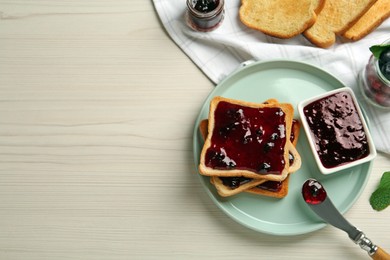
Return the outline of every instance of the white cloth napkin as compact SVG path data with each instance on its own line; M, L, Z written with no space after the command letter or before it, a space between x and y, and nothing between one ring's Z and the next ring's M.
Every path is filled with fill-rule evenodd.
M384 111L367 105L357 90L358 82L358 75L366 64L371 54L368 47L381 43L390 38L390 19L387 20L373 32L359 41L351 43L338 41L335 45L327 49L322 49L314 46L301 35L287 40L279 39L265 35L260 32L245 27L238 18L238 10L240 6L240 0L231 0L225 1L225 17L221 26L212 32L204 33L192 31L185 23L184 16L186 9L186 0L153 0L154 5L164 27L172 39L205 74L216 84L218 83L232 72L242 63L249 60L291 59L309 63L319 67L339 78L344 84L355 90L356 95L367 113L370 121L371 131L377 150L390 154L390 138L388 134L390 127L390 111Z

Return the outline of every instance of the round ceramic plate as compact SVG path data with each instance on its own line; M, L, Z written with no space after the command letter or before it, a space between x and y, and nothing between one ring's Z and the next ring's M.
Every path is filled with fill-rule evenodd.
M213 201L220 209L237 222L256 231L276 235L295 235L307 233L317 230L327 225L311 211L302 198L301 191L302 184L309 178L314 178L320 181L325 187L330 198L341 213L345 213L355 202L363 190L368 180L372 162L365 163L332 175L322 175L317 167L304 132L301 130L297 147L302 159L302 167L290 176L289 194L284 199L278 199L246 193L242 193L231 197L224 198L219 196L214 187L210 183L209 178L198 174L202 184ZM209 104L211 99L216 96L220 96L259 103L271 98L277 98L279 102L290 103L296 108L298 103L303 100L337 88L344 87L343 83L328 73L314 66L300 62L285 60L277 60L265 62L255 62L237 71L223 81L214 89L206 100L195 123L194 132L194 158L196 167L198 166L200 153L203 146L203 141L198 130L199 121L208 117ZM298 111L295 111L294 117L299 119Z

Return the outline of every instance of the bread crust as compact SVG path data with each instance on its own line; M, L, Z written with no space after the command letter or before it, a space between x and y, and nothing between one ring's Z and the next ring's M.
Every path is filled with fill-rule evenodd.
M254 187L250 189L245 190L245 192L254 194L259 195L276 198L283 198L287 196L288 195L289 187L289 181L290 175L283 181L282 181L280 185L281 185L280 190L279 190L276 192L271 190L261 189L263 188Z
M215 187L219 195L223 197L226 197L235 195L250 189L267 181L268 180L262 179L252 179L249 181L245 183L234 189L231 188L223 184L223 180L219 177L210 177L210 181Z
M289 157L288 150L286 147L288 143L287 140L283 150L283 154L285 165L284 169L279 173L260 174L249 170L244 170L234 169L224 170L214 169L206 166L205 162L206 152L210 148L211 144L211 139L214 128L215 121L214 112L220 102L224 101L230 103L248 107L257 108L280 108L284 112L285 118L285 123L286 139L289 140L290 136L294 109L291 104L283 103L272 103L266 104L249 102L231 99L217 96L210 102L209 119L208 130L208 134L203 147L200 157L199 172L203 175L208 176L231 177L235 177L240 176L249 178L260 179L264 179L278 181L284 180L287 176L289 167L288 159Z
M316 21L311 27L306 30L303 34L307 39L318 47L327 48L333 45L336 41L336 35L342 35L349 28L365 13L369 10L369 8L378 0L326 0L323 9L319 13Z
M342 35L343 37L352 41L356 41L359 40L367 35L377 28L383 21L390 17L390 0L378 0L364 15Z
M296 171L300 168L302 164L302 160L299 153L296 148L297 143L298 141L300 130L300 124L297 120L293 125L291 129L292 129L292 133L294 137L292 141L290 138L291 141L289 145L289 153L291 153L294 159L292 164L289 165L289 173L292 173Z

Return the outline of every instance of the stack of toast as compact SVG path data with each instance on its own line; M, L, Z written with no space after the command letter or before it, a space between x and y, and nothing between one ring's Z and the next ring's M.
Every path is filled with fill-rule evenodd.
M298 140L300 127L298 121L293 119L293 108L290 104L280 103L273 98L263 103L254 103L220 97L215 97L210 104L209 118L200 122L199 128L201 135L205 141L200 157L199 171L201 175L210 176L210 180L219 194L224 197L231 196L243 192L247 192L255 194L278 198L284 198L288 193L289 179L290 175L301 167L301 158L295 147Z
M337 35L351 41L359 40L371 32L390 16L390 0L287 0L275 1L263 0L242 0L239 15L241 21L250 28L258 30L268 35L280 38L291 38L302 33L310 42L319 47L326 48L331 46L335 43Z

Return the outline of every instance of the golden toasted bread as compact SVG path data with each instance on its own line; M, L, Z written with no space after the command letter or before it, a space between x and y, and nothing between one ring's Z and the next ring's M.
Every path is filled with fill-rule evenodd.
M243 192L248 192L255 193L259 195L264 195L279 198L285 197L288 192L288 185L289 175L285 179L281 181L270 181L263 179L255 179L240 177L210 177L211 182L216 188L218 194L224 197L231 196ZM300 167L300 158L298 153L296 153L293 160L294 162L296 157L299 162L293 167L290 166L289 170L289 174L294 172ZM277 186L277 189L274 187Z
M280 182L270 181L265 182L258 185L250 189L244 191L246 192L258 195L277 198L283 198L287 196L288 195L289 185L289 180L290 176L289 174L285 180Z
M308 40L319 47L326 48L332 46L336 41L336 35L341 35L357 21L377 0L326 0L323 8L319 13L315 23L303 33Z
M210 181L215 187L219 195L225 197L234 195L244 191L260 195L278 198L284 198L288 193L288 188L289 176L287 176L285 180L278 182L269 181L262 179L253 179L241 177L210 177ZM292 131L290 139L291 144L289 148L294 147L294 151L290 151L290 157L291 155L289 172L290 174L300 168L301 164L301 158L294 146L297 144L300 130L300 125L298 121L294 119L292 127ZM206 119L200 122L199 127L200 133L204 140L206 139L208 132L208 120ZM265 103L277 103L277 99L271 99L264 102Z
M219 195L223 197L226 197L235 195L250 189L265 182L267 182L267 180L263 179L253 179L242 177L210 177L210 181L215 187Z
M362 15L356 23L345 32L343 33L343 37L353 41L356 41L364 37L374 30L385 20L390 17L390 0L378 0L363 16Z
M292 173L296 171L301 167L302 161L300 155L296 149L297 144L300 131L300 125L299 121L294 119L292 125L291 129L292 129L290 137L289 152L290 162L289 169L289 173Z
M316 20L316 11L319 11L324 0L282 0L278 1L266 0L242 0L240 9L239 10L239 17L242 23L246 25L247 27L258 30L268 35L280 38L291 38L301 33L312 25L313 25Z
M312 0L312 5L315 13L318 15L318 14L323 8L326 0Z
M208 134L200 156L199 172L203 175L209 176L228 177L238 177L257 178L280 181L286 178L288 174L289 164L289 149L287 149L288 142L283 142L284 138L289 140L291 131L293 112L293 108L291 104L278 103L276 104L266 104L249 102L219 97L214 97L210 104ZM245 158L248 164L243 166L236 165L236 161L243 160L239 158ZM231 151L238 148L236 146L246 146L237 153ZM222 145L211 141L223 138ZM265 131L261 130L263 126L274 130ZM222 134L226 129L230 132L227 136ZM278 143L284 147L278 147L277 143ZM232 121L225 122L226 118ZM276 162L270 164L270 160ZM274 149L275 142L277 148ZM233 137L230 133L234 132Z

